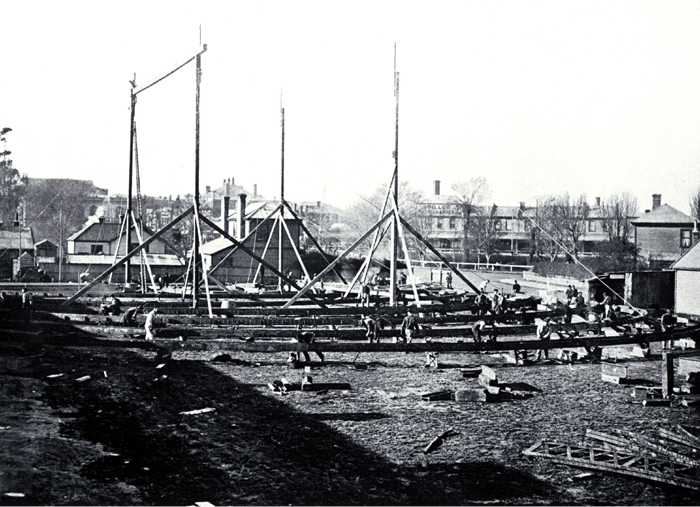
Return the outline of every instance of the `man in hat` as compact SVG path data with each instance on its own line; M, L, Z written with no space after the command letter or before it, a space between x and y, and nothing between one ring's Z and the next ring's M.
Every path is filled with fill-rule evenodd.
M419 328L418 322L416 317L413 312L413 309L409 309L408 313L403 320L401 330L401 335L403 343L411 343L413 335Z

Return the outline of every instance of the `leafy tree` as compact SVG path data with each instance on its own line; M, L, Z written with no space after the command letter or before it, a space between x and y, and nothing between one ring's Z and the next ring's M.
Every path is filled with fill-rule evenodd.
M20 174L19 170L13 167L12 161L9 157L12 153L4 148L0 155L0 219L5 223L12 223L14 220L23 196L27 182L27 176ZM5 146L6 136L12 130L9 128L4 128L0 130L0 140Z
M467 262L470 262L470 242L469 237L473 224L472 218L478 215L481 203L491 197L491 192L490 187L486 179L482 177L479 177L468 180L455 182L451 187L456 194L456 199L462 209L462 223L463 229L462 248Z

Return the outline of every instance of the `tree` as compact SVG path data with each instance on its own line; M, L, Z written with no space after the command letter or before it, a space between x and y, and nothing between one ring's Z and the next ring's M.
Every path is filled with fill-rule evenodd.
M609 241L626 243L629 241L632 226L631 222L638 212L637 198L627 192L612 194L603 204L600 209L604 229L608 234ZM696 198L700 199L699 194Z
M556 198L551 196L545 196L537 198L534 212L536 216L532 219L531 236L531 240L534 244L534 253L539 259L543 254L547 254L550 258L550 262L554 262L561 251L564 240L555 210L555 206Z
M555 199L553 209L553 216L554 226L560 229L561 235L569 245L569 252L578 260L578 253L579 239L585 232L590 212L590 208L587 203L585 195L581 194L577 199L571 200L567 192Z
M694 194L692 195L690 204L691 206L691 214L694 219L700 220L700 185L695 190Z
M456 194L456 199L462 210L462 222L463 230L462 247L467 263L470 259L470 246L469 235L472 228L472 217L478 214L480 204L491 196L490 188L486 179L482 177L478 177L465 181L457 181L451 187Z
M498 207L494 204L487 210L480 208L476 209L470 222L470 242L476 250L478 254L482 254L486 257L487 263L490 263L490 258L497 250L499 240L503 235L497 216Z
M25 199L27 207L31 214L29 218L35 230L35 237L43 239L48 239L58 245L61 253L61 257L65 254L67 246L67 238L82 228L86 221L85 203L92 189L91 181L64 179L36 180L29 179L26 190Z
M386 193L386 186L380 184L369 197L357 200L346 209L343 220L358 237L363 234L379 220L379 216ZM423 235L430 229L423 212L421 203L423 196L422 192L412 187L410 183L405 181L399 183L399 209L401 216L413 226L417 231ZM409 248L416 247L416 244L410 233L404 232ZM393 210L392 204L388 200L385 214ZM371 238L364 242L369 245ZM392 194L388 199L394 199Z
M27 176L20 174L19 170L13 167L12 161L9 157L12 153L4 149L0 154L0 220L7 224L13 222L23 197L27 182ZM12 129L3 127L0 131L0 140L6 145L6 136Z

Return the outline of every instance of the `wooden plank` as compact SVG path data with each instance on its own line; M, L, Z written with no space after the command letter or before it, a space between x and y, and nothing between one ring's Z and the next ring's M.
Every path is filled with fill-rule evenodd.
M460 403L471 402L485 402L489 401L489 393L484 389L463 389L455 391L455 401Z
M495 371L491 368L485 365L481 365L481 375L482 375L486 378L490 379L495 380L497 379L497 375Z
M335 390L351 390L351 385L348 383L312 383L302 382L301 387L301 391L312 391Z
M667 398L673 393L674 377L674 369L673 362L674 356L672 352L666 351L662 351L662 365L661 369L662 383L662 397Z

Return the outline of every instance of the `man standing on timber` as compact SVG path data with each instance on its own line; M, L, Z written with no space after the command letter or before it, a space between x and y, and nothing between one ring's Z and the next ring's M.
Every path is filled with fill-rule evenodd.
M552 333L551 318L546 318L544 321L539 323L537 327L537 339L542 341L548 344ZM535 361L539 361L542 356L546 359L548 359L548 348L542 348L544 349L539 349L535 358Z
M413 335L419 328L417 319L415 315L413 314L413 310L409 308L409 312L403 320L401 330L401 338L404 343L411 343Z
M31 315L32 304L33 302L32 293L25 288L22 288L22 308L24 316L24 321L29 322Z
M152 309L147 315L145 323L145 327L146 335L145 340L154 340L153 328L154 324L155 316L158 312L157 308Z

